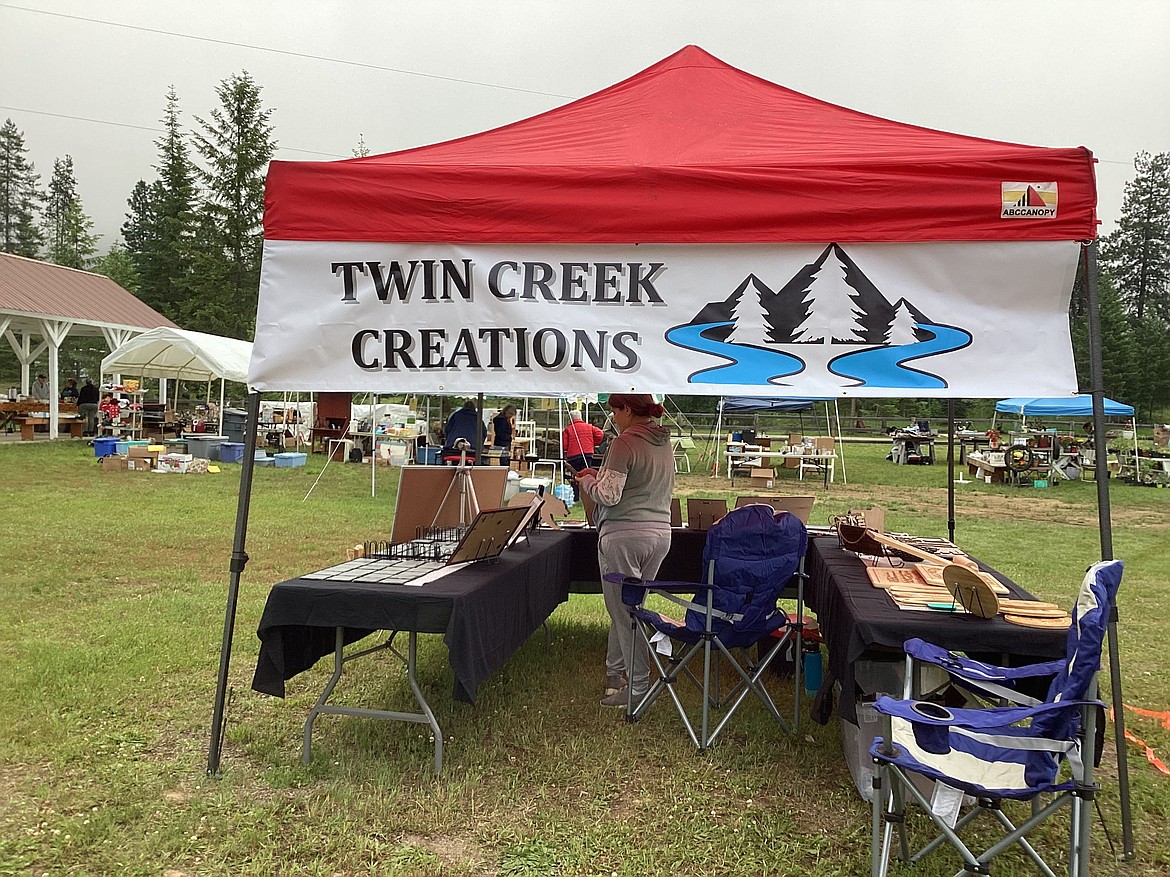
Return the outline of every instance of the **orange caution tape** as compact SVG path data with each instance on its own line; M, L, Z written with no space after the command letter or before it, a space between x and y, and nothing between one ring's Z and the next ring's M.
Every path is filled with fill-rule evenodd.
M1137 746L1143 748L1148 762L1163 775L1170 776L1170 769L1156 754L1153 748L1144 741L1133 734L1130 730L1126 729L1124 735L1127 740ZM1162 712L1146 710L1125 704L1124 708L1140 716L1157 719L1163 728L1170 729L1170 712ZM1108 714L1110 721L1114 720L1113 708L1109 708Z

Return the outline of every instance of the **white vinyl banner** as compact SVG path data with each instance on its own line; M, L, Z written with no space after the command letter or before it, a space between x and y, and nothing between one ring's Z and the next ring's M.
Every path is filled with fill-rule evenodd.
M985 242L890 244L598 245L469 245L267 241L265 248L249 383L261 392L286 390L523 394L615 392L802 397L955 397L1058 396L1077 392L1067 313L1080 246L1074 242Z

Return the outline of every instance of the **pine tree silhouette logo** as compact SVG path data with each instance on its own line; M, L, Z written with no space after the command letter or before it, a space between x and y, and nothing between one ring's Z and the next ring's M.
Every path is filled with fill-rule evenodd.
M692 373L688 380L693 384L786 385L795 375L815 373L842 388L863 386L920 389L946 387L946 381L937 375L907 366L908 362L957 350L970 344L972 336L966 330L933 321L904 296L891 303L839 244L829 244L815 261L806 265L775 290L757 273L751 273L724 299L706 304L690 322L668 330L665 336L670 344L719 358L722 362Z
M1002 182L1001 187L1001 218L1018 219L1040 219L1053 218L1057 215L1058 197L1057 182Z

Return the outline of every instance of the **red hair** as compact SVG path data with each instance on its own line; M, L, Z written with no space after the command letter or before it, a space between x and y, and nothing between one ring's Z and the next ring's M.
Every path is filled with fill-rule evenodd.
M656 402L650 394L610 394L607 403L610 409L621 408L629 410L634 416L643 417L661 417L665 412L664 406Z

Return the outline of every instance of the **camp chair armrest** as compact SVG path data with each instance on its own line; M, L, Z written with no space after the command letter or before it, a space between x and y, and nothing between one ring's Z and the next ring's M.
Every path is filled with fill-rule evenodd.
M889 697L880 697L873 704L874 709L881 714L899 718L912 723L944 727L958 727L976 730L1005 727L1032 719L1042 714L1058 711L1078 710L1085 706L1105 706L1098 700L1082 700L1045 703L1029 707L1000 707L984 709L950 708L926 701L905 700Z
M622 601L627 605L640 605L649 593L654 592L665 594L692 594L697 597L711 589L709 585L693 582L644 580L619 573L611 573L604 576L606 582L622 585Z
M974 682L1008 682L1017 679L1053 676L1066 667L1066 660L1062 659L1008 668L976 660L916 638L904 641L904 652L916 661L939 667L954 676Z
M673 593L692 593L703 592L710 589L711 585L695 582L672 581L666 580L644 580L619 573L611 573L604 576L605 581L626 586Z

